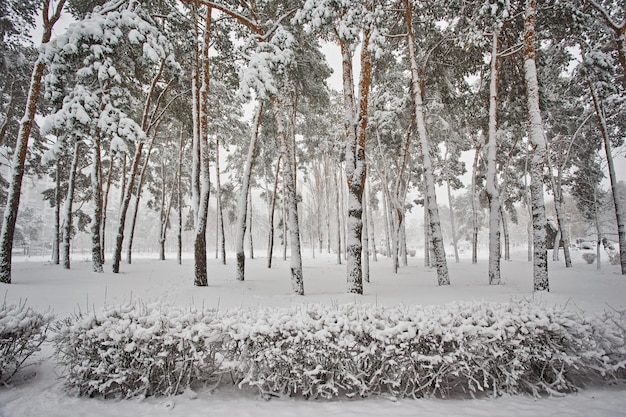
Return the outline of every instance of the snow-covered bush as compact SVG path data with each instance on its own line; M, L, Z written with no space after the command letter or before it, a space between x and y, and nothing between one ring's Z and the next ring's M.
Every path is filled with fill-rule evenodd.
M540 394L572 391L588 383L609 378L626 377L625 312L613 311L595 319L557 307L546 307L524 301L503 304L471 303L423 307L378 307L370 305L311 305L287 308L237 309L219 312L198 312L160 306L133 305L106 309L101 313L79 316L58 323L54 340L57 356L66 369L67 384L81 395L130 396L180 393L190 384L207 382L228 371L242 386L256 387L264 395L302 395L308 398L354 397L381 394L396 397L410 397L520 393Z
M582 258L586 261L587 264L593 264L596 258L596 254L594 253L588 252L582 254Z
M24 303L14 304L8 304L4 301L0 307L0 383L8 383L29 357L39 350L42 344L46 339L46 333L53 319L51 312L41 313L35 311Z
M505 304L457 304L440 307L424 307L382 308L355 305L332 308L321 306L242 312L238 311L222 318L224 329L231 337L229 356L237 362L242 378L240 383L258 387L262 393L269 395L298 393L307 397L360 396L383 394L400 397L446 396L452 393L463 393L473 396L480 392L488 391L495 394L529 392L535 394L572 391L588 381L614 375L617 370L624 368L624 334L600 320L592 321L562 309L541 307L526 302Z
M192 384L206 382L215 378L219 365L215 347L217 338L212 330L213 313L192 308L186 310L159 305L144 305L137 302L125 306L107 307L101 313L81 314L56 323L55 327L56 333L52 339L55 347L55 354L64 371L67 386L78 395L124 397L179 394Z

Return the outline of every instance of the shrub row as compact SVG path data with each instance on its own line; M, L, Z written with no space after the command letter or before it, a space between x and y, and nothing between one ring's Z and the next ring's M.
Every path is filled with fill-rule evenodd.
M7 384L11 379L23 366L28 358L40 349L41 344L46 340L46 334L49 327L54 318L50 312L42 313L37 312L24 303L14 304L8 304L4 301L0 307L0 383Z
M81 395L131 396L178 394L192 384L216 380L224 373L230 373L242 385L257 387L263 395L302 395L308 398L352 397L382 394L401 397L446 396L459 393L471 396L484 392L496 394L529 392L535 395L575 390L587 383L609 378L623 377L626 364L625 312L608 312L601 317L591 318L559 308L538 306L529 302L502 304L472 303L430 307L385 308L366 305L325 306L315 305L287 308L266 308L255 310L203 311L139 304L107 309L97 314L79 315L58 323L54 340L58 360L64 365L67 385Z

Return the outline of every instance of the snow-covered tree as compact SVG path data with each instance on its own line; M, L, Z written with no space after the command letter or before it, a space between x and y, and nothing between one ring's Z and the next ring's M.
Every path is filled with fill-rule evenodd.
M14 154L10 184L4 214L4 219L0 236L0 282L11 283L11 267L13 240L20 199L22 183L23 179L29 139L37 109L42 79L46 66L45 53L40 53L32 72L24 114L20 122ZM55 5L49 0L43 0L40 2L43 27L41 42L42 47L49 43L52 36L52 30L61 16L65 2L65 0L59 0Z

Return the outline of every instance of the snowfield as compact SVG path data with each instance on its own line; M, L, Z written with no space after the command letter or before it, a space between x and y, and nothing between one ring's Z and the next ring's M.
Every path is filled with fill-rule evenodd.
M567 270L562 263L549 262L551 293L532 293L532 264L526 261L526 252L513 253L513 262L502 262L502 286L488 286L486 259L473 266L467 257L457 264L448 258L452 286L437 287L436 269L424 267L421 258L409 258L409 265L393 275L390 259L380 256L378 262L371 262L371 282L363 284L365 295L346 294L345 265L336 265L336 255L321 254L314 259L309 254L304 260L304 296L292 296L288 261L275 259L273 269L267 269L265 257L246 261L246 282L235 281L235 261L232 255L227 266L209 257L209 287L203 288L193 287L193 261L187 257L180 267L175 260L157 261L156 256L134 257L133 265L121 264L121 274L110 273L110 256L103 274L92 273L88 255L74 255L71 271L66 271L42 258L16 259L13 268L13 284L0 284L3 297L8 304L27 300L27 305L42 312L49 308L61 319L78 312L98 311L105 305L123 305L134 299L147 303L160 302L183 307L191 305L209 309L255 309L268 306L284 307L305 304L321 304L332 308L342 304L369 304L382 306L439 305L457 302L503 302L526 300L549 306L565 306L573 311L591 315L607 310L626 308L626 278L619 273L619 267L604 263L601 271L583 261L581 252L574 252L574 268ZM511 396L475 399L396 399L382 396L357 399L310 400L285 397L265 401L256 391L246 388L242 390L229 384L212 391L208 388L194 392L190 390L179 396L128 400L105 400L98 398L78 398L67 394L54 362L51 344L46 344L40 354L30 360L33 365L23 369L14 379L11 387L0 387L0 417L59 416L271 416L320 416L415 416L622 416L626 409L626 383L590 387L575 394L537 399L530 396Z

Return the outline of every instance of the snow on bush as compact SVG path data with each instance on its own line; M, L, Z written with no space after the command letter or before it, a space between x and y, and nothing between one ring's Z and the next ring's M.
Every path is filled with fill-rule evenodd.
M587 381L614 376L616 371L623 369L626 356L624 333L616 323L623 323L626 315L618 312L595 322L563 309L543 307L524 302L505 304L456 304L434 307L383 308L371 306L350 305L329 309L324 306L242 312L234 312L222 319L224 330L233 338L235 349L231 356L238 361L243 383L258 387L263 394L287 394L300 393L306 397L361 396L384 394L400 397L446 396L453 393L465 393L473 396L486 390L495 394L529 392L535 394L573 391Z
M587 383L625 376L626 356L624 324L626 313L613 311L593 320L562 308L540 306L527 302L502 304L472 303L427 307L379 307L368 305L327 306L323 305L197 313L159 306L107 309L101 314L76 317L61 323L55 340L57 355L65 366L68 385L83 395L96 394L126 396L179 393L194 382L204 382L226 371L239 380L239 386L254 386L264 395L302 395L308 398L322 398L382 395L409 397L518 393L549 394L573 391Z
M39 313L22 303L16 305L3 303L0 307L0 383L7 384L31 355L40 350L40 346L46 339L46 333L54 317L50 312Z
M211 329L212 313L198 311L192 308L186 310L159 305L146 306L137 302L125 306L107 307L101 313L81 314L56 323L56 333L52 339L55 347L55 355L65 370L64 374L68 388L80 395L112 397L126 397L180 394L193 383L207 382L213 379L219 366L216 347L216 337Z

